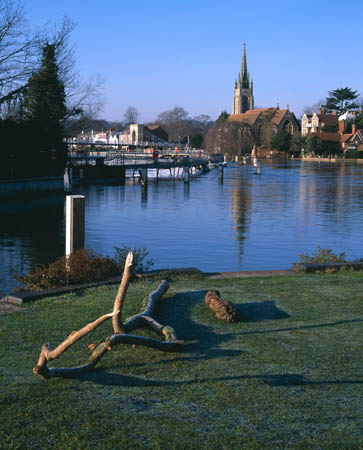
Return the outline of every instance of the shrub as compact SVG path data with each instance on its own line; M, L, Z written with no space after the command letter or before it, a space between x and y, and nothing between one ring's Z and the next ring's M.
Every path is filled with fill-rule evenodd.
M118 266L120 270L123 270L126 258L129 252L133 252L134 258L133 269L133 273L140 273L149 271L149 270L154 263L152 259L144 261L149 254L145 247L132 249L124 245L120 248L114 247L115 250L114 259Z
M47 265L40 266L31 271L25 276L16 275L14 278L25 286L25 290L30 291L35 291L72 285L90 282L100 281L120 275L123 269L126 257L129 251L133 251L134 255L134 262L133 273L138 273L146 271L154 264L152 260L144 262L144 260L148 254L145 248L136 249L132 250L125 246L116 249L114 258L97 254L92 250L87 248L79 250L68 257L63 256L54 262Z
M363 151L351 150L349 150L345 152L344 156L345 158L356 159L362 159L363 157Z
M310 255L299 254L300 263L346 263L346 253L344 252L337 255L333 253L331 249L325 249L318 246L317 251L310 256Z

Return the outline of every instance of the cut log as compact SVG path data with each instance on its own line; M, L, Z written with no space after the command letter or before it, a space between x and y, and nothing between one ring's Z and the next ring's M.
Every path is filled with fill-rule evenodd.
M217 318L227 322L232 323L237 321L237 312L235 306L230 302L220 297L220 292L217 290L209 290L205 297L205 302L211 310L215 312Z

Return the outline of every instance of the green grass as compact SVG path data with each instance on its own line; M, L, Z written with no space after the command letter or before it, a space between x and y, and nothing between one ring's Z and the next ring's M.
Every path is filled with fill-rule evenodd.
M184 351L177 353L164 353L148 348L119 346L105 356L93 372L75 379L52 379L45 381L32 373L43 343L59 344L68 334L112 309L117 286L103 287L76 294L41 300L16 313L0 316L0 337L2 345L0 356L0 449L7 449L252 449L363 449L362 365L363 273L343 273L331 275L308 275L288 277L238 279L174 279L158 313L158 321L175 327L178 337L185 340ZM67 367L84 362L89 356L87 345L112 334L111 321L106 321L92 335L88 335L58 359L50 363L50 367ZM222 324L204 304L205 292L211 288L219 289L223 297L235 303L241 320L235 324ZM156 287L157 281L137 281L131 285L125 302L125 317L138 312L143 300ZM149 331L141 330L139 334L152 335Z

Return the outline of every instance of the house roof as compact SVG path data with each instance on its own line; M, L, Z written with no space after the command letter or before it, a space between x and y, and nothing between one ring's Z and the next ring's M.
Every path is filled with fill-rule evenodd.
M337 115L325 114L317 114L318 117L320 122L323 123L328 126L334 126L338 125L338 117Z
M327 132L319 132L317 133L315 132L310 134L313 136L317 136L321 141L330 142L337 142L337 143L341 142L341 136L339 133Z
M341 142L343 143L347 141L351 138L352 138L353 134L343 134L341 138Z

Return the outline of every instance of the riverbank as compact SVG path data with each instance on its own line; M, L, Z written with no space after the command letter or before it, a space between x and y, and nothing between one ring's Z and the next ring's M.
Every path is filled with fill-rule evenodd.
M181 276L170 279L170 288L157 312L157 320L175 329L179 339L184 339L184 348L178 353L164 353L143 347L119 346L105 356L94 371L74 379L53 379L46 381L32 374L42 344L49 341L56 347L71 331L76 330L112 309L118 285L97 287L76 293L38 300L20 311L1 317L0 337L4 350L0 356L0 438L4 449L17 447L31 448L113 448L136 449L155 448L248 449L293 448L338 450L359 447L362 437L360 418L363 412L361 401L363 378L361 370L361 353L363 272L348 272L330 275L309 275L233 278L187 277ZM68 367L82 363L90 356L86 346L91 342L98 342L113 333L110 321L106 321L89 336L85 337L50 365ZM223 297L233 302L237 308L239 321L233 325L220 322L204 303L205 292L212 288L219 289ZM159 284L157 279L142 279L131 284L124 306L124 318L140 311L144 299ZM136 334L155 337L152 332L137 330Z

